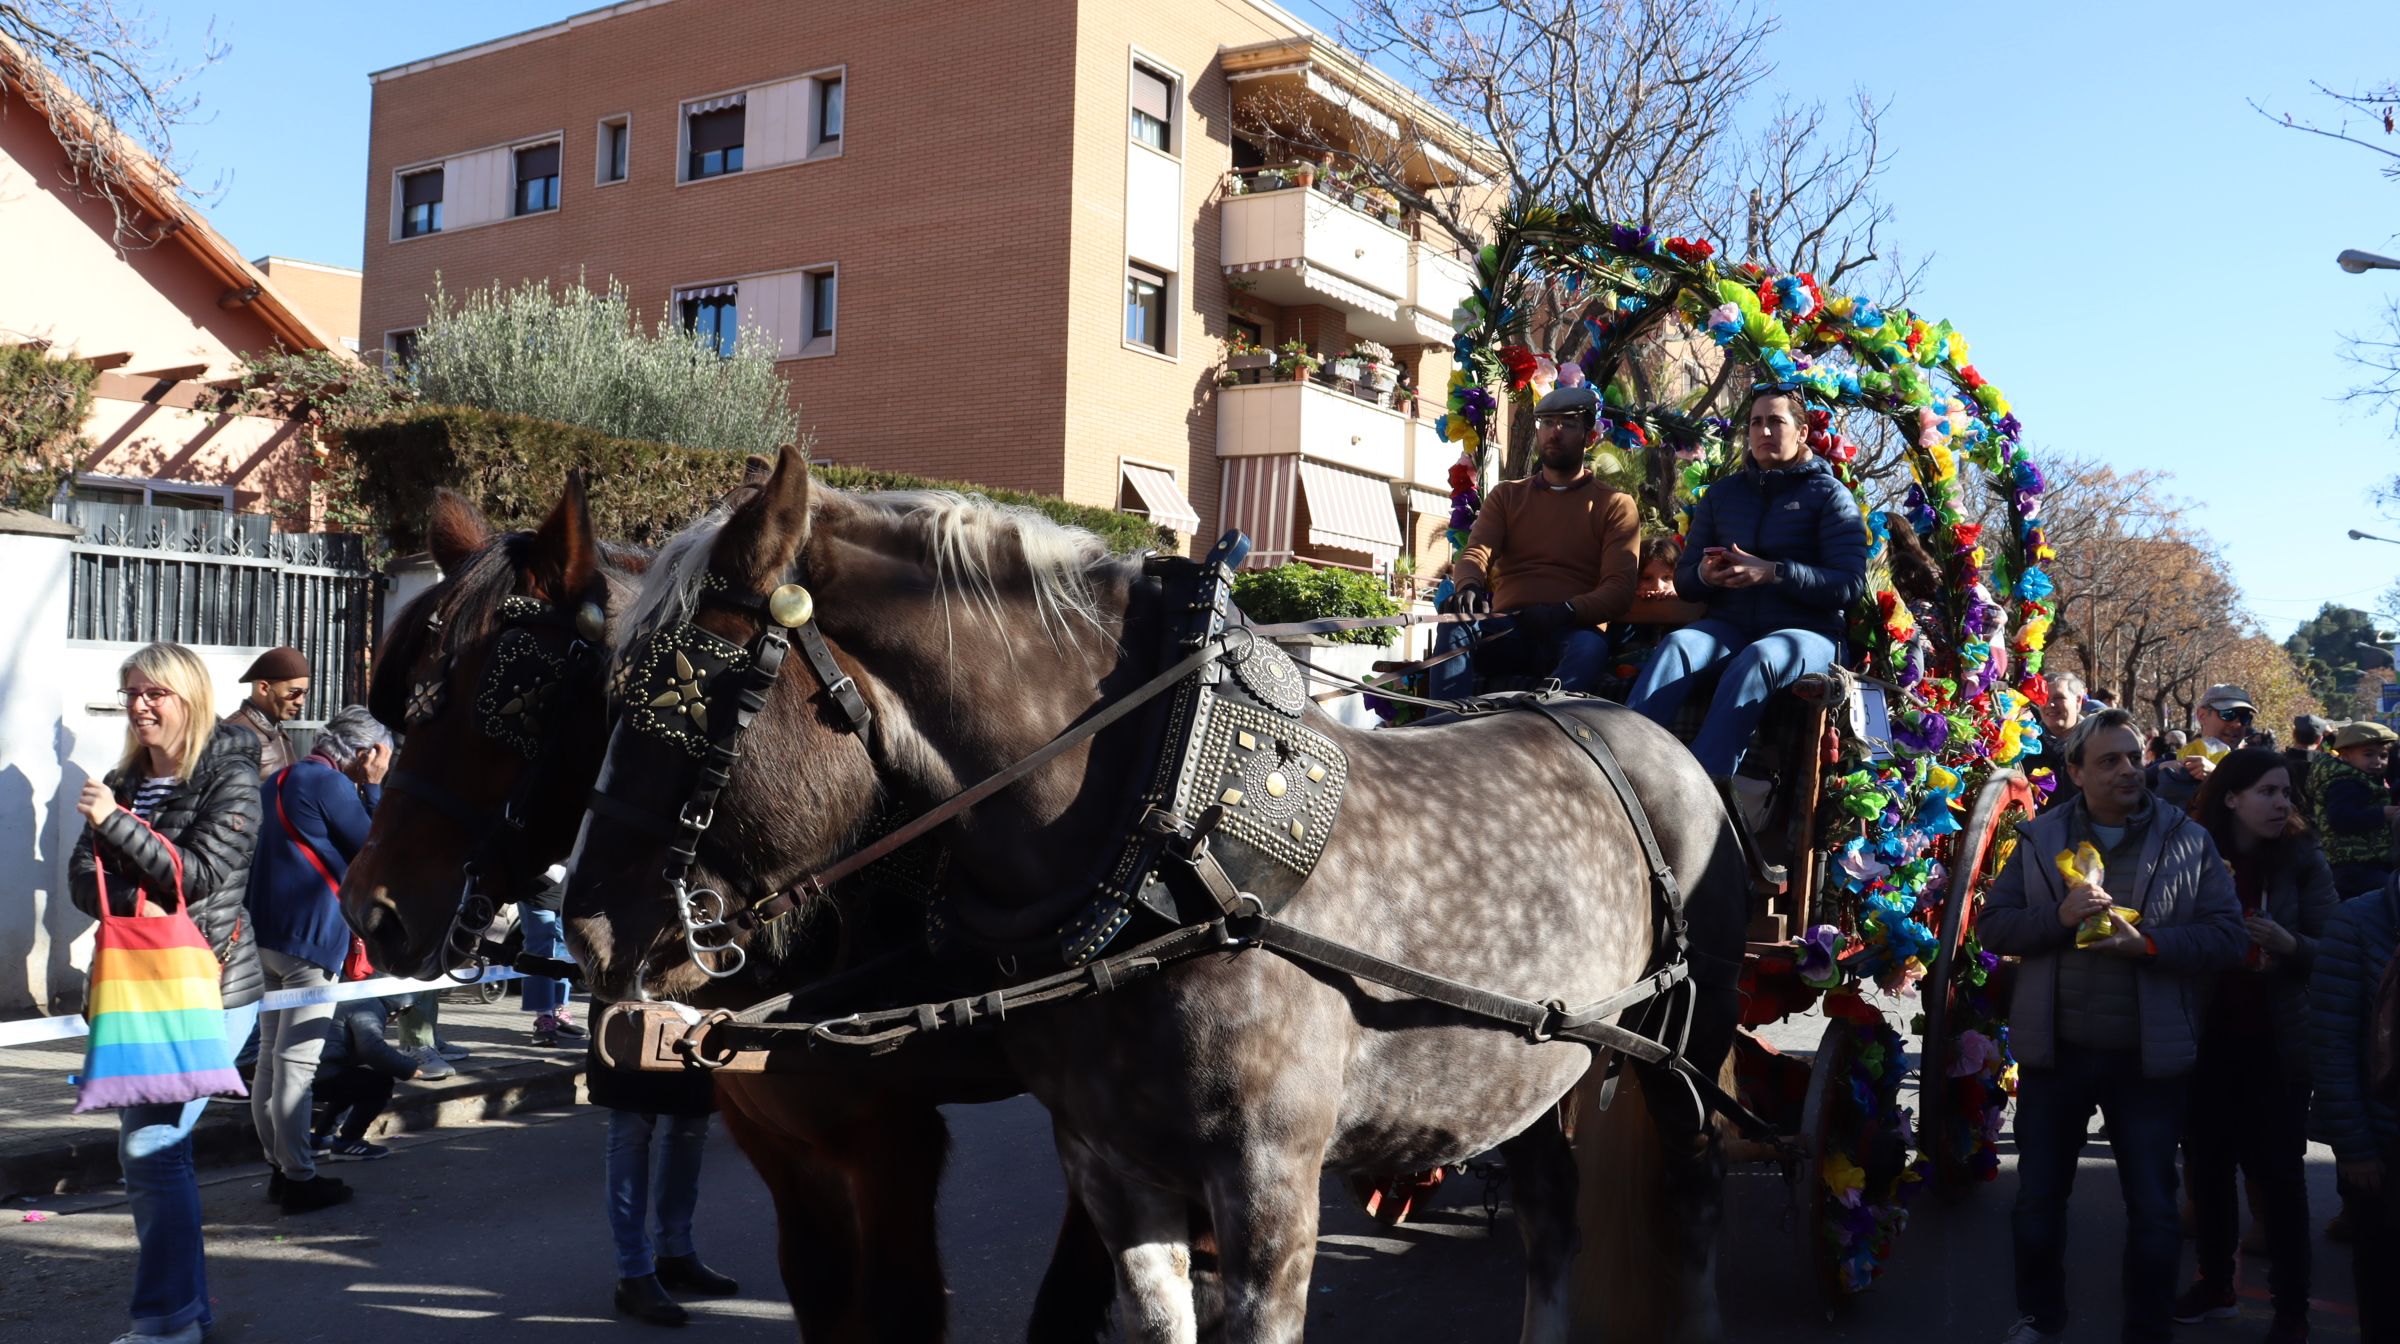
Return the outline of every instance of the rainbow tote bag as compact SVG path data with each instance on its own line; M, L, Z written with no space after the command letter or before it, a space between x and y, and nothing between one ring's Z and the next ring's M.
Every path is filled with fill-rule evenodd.
M176 1104L210 1096L243 1097L248 1093L233 1063L233 1045L226 1040L218 958L188 912L182 886L182 856L169 845L177 867L175 906L165 914L143 915L138 892L133 915L116 915L108 896L107 874L95 855L100 914L86 1010L89 1032L75 1113L145 1104Z

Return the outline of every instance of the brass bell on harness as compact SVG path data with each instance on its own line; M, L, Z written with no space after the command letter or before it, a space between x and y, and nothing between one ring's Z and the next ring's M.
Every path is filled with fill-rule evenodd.
M784 584L772 591L767 598L767 613L777 625L789 629L796 629L812 620L814 607L813 597L804 586L797 584Z
M606 633L606 616L598 602L586 600L578 608L575 619L575 628L578 636L587 643L596 644L602 641Z

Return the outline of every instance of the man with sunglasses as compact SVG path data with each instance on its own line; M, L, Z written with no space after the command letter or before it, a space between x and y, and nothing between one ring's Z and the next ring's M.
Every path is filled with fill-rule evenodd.
M304 655L289 646L272 648L259 656L240 679L251 686L251 694L224 722L248 732L260 740L262 778L270 777L292 764L297 757L284 724L301 716L310 686L311 669Z
M1482 641L1470 657L1455 657L1432 668L1433 695L1454 700L1471 693L1469 669L1487 679L1505 675L1556 679L1565 691L1593 693L1608 669L1609 641L1601 626L1623 616L1633 601L1638 578L1639 516L1633 498L1601 481L1586 465L1586 454L1598 439L1599 397L1587 384L1553 389L1534 408L1534 444L1540 470L1491 491L1452 570L1455 589L1443 609L1475 616L1501 615L1479 623ZM1466 625L1444 626L1443 648L1452 650L1468 638Z
M2164 764L2158 773L2158 796L2180 811L2188 811L2202 783L2214 769L2215 761L2231 750L2239 748L2255 722L2255 706L2245 689L2233 684L2215 684L2206 690L2194 715L2200 732L2198 750L2186 746L2182 755Z

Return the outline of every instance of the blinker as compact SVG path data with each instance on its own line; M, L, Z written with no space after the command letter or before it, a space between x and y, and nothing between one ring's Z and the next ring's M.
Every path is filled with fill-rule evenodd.
M597 602L587 600L578 607L575 618L575 628L578 636L588 643L595 644L601 642L606 632L606 621L605 614Z
M795 629L808 623L813 616L813 596L804 586L797 584L783 584L769 594L767 601L767 614L777 625L789 629Z

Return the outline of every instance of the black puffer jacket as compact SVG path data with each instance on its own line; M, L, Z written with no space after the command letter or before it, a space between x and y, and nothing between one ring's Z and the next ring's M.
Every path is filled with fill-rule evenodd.
M224 966L220 982L226 1008L258 1002L263 993L263 977L245 906L248 875L263 816L256 736L221 723L208 740L193 774L162 801L148 829L128 810L139 772L113 771L104 779L120 805L96 828L87 828L72 853L69 876L72 901L83 913L98 917L95 842L104 847L114 910L129 915L137 909L131 888L136 885L162 904L172 904L176 878L175 851L182 855L183 887L193 918Z

